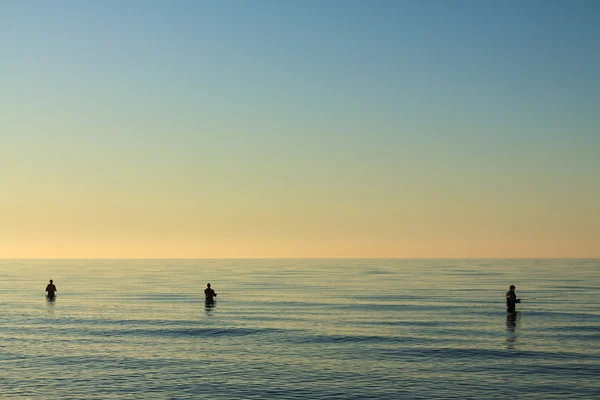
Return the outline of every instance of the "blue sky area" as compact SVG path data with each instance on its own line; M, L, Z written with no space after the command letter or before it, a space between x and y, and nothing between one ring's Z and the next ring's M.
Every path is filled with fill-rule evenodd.
M0 155L3 161L0 238L0 256L337 256L600 256L600 185L596 182L600 171L600 3L593 1L424 1L84 1L5 1L0 4L1 86Z

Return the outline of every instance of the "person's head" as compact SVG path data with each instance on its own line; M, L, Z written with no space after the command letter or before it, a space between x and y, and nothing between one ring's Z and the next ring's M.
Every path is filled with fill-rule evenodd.
M53 280L51 278L50 281L49 281L51 285L53 282Z
M512 291L513 291L517 288L513 285L511 285L509 289Z
M210 288L211 286L211 284L209 283L207 283L207 287Z

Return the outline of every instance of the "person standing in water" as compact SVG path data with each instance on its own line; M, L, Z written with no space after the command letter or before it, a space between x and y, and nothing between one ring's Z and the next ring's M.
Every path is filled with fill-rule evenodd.
M55 297L55 293L57 290L56 286L53 284L53 280L51 279L45 290L47 293L48 298L52 299L53 298Z
M516 311L516 304L521 302L521 300L517 298L515 291L516 287L512 284L509 288L509 290L506 294L506 311L509 313L515 313Z
M212 302L217 295L217 293L211 288L211 284L209 283L207 283L207 287L204 291L205 295L205 300L208 302Z

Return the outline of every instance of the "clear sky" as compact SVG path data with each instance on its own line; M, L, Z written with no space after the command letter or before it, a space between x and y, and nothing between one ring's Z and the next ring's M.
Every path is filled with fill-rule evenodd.
M596 1L275 1L55 1L3 0L0 7L0 258L100 257L600 257L600 2Z

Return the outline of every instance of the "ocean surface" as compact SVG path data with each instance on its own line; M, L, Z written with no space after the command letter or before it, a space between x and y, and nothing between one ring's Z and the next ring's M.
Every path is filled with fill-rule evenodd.
M600 399L600 260L214 260L0 260L0 399L49 399L436 399ZM517 295L523 299L516 317L506 316L504 296L510 284L516 285ZM208 281L219 295L214 305L204 303L203 291ZM45 299L44 288L51 278L59 290L54 303Z

